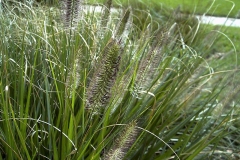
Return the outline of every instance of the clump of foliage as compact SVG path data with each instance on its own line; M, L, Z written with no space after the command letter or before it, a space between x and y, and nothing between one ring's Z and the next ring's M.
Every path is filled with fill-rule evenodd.
M217 84L210 83L215 75L207 60L211 53L209 44L213 43L214 39L206 38L200 24L180 23L176 21L169 21L164 26L152 27L156 22L148 21L144 22L145 27L140 29L133 22L134 13L130 7L115 15L103 10L106 14L93 13L79 9L70 1L65 1L72 7L67 7L64 15L57 8L37 7L26 4L17 3L13 6L23 14L17 14L12 10L12 6L7 6L0 17L1 25L0 53L1 59L0 104L1 108L0 123L0 159L7 159L167 159L187 159L220 156L240 157L236 153L239 137L237 112L234 105L225 112L219 111L219 105L224 110L225 104L218 100L226 83L226 79L219 79ZM82 13L77 24L74 20L78 13ZM226 152L227 147L232 152ZM60 19L55 17L66 16Z

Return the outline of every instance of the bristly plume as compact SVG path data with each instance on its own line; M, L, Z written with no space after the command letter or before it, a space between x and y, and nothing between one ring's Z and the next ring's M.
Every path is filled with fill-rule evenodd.
M167 47L171 47L173 48L176 43L177 39L173 32L174 32L175 26L173 25L172 27L159 29L159 30L154 37L154 38L150 46L149 52L144 56L139 65L139 72L138 72L136 80L137 80L136 83L142 89L148 88L148 85L150 85L151 80L154 79L154 78L156 71L162 60L163 55L166 48Z
M120 37L123 33L129 20L130 14L130 8L125 9L127 10L123 10L123 15L121 21L119 21L118 27L116 31L117 31L116 34L117 37Z
M81 50L78 50L74 56L74 59L72 65L69 70L69 72L66 79L66 88L68 92L68 96L71 97L72 95L73 90L74 90L79 86L80 80L80 72L81 66L80 62L81 58L84 58L81 55Z
M80 15L82 0L61 0L60 2L62 14L62 20L65 28L72 27L76 26L78 23Z
M101 56L99 57L99 61L97 62L97 66L95 70L91 81L87 90L87 96L88 104L87 108L96 109L105 106L108 102L111 96L111 88L113 87L118 71L120 60L120 55L119 57L120 51L120 45L113 39L111 39L104 49Z
M138 134L137 127L137 123L134 121L132 122L126 126L126 127L120 134L116 140L112 145L112 146L106 154L104 154L104 160L122 160L125 156L131 147L134 143Z
M103 15L101 19L101 27L106 27L109 19L111 7L112 5L112 0L107 0L103 8Z

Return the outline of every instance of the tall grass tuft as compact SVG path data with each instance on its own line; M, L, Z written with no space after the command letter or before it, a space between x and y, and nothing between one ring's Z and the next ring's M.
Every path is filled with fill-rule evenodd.
M212 47L217 43L213 37L218 34L208 33L206 27L198 22L192 15L177 18L172 10L166 10L162 16L154 16L156 11L144 10L137 6L132 6L122 12L109 13L106 23L102 24L103 16L99 13L84 12L80 9L76 9L78 1L64 1L68 7L64 9L65 19L59 19L62 15L61 9L55 7L41 6L35 6L30 3L21 3L17 1L12 1L12 5L6 5L0 16L0 104L0 159L134 159L197 159L223 157L239 158L238 148L239 144L239 103L235 98L240 90L238 86L230 95L225 91L229 84L233 83L229 77L237 76L237 63L233 69L216 68L212 62ZM79 23L74 23L74 14L82 13Z

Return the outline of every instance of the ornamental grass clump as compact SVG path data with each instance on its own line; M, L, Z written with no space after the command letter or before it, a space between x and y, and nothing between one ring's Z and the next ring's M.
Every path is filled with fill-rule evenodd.
M11 1L15 6L7 5L0 16L0 89L0 159L83 159L87 160L112 159L183 159L187 160L209 158L214 159L220 156L224 158L229 157L239 159L239 134L239 102L233 98L240 92L238 86L226 101L221 98L229 94L225 90L231 82L229 77L238 75L236 71L237 63L232 71L222 70L211 65L210 59L212 52L211 48L216 42L210 38L207 29L198 22L193 23L191 15L188 22L184 16L184 23L180 23L182 19L172 19L173 11L169 9L163 16L157 17L149 10L142 10L133 5L113 14L110 12L106 23L102 26L102 14L78 9L82 16L78 24L73 21L74 15L63 19L61 10L56 7L41 6L37 7L30 3L21 3L17 1ZM64 1L71 4L71 12L65 11L63 13L76 13L76 1Z

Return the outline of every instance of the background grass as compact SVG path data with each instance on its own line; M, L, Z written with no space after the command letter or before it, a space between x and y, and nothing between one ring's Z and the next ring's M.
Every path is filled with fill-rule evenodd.
M153 1L155 0L145 2L144 0L139 1L135 0L131 1L122 0L122 1L118 0L120 1L113 1L113 3L118 4L131 4L131 5L136 7L137 8L142 8L147 7L153 15L153 16L157 16L165 13L164 8L172 8L173 10L179 7L180 11L184 13L193 14L191 13L203 15L201 14L206 14L204 13L215 16L221 16L225 17L227 16L231 17L235 17L239 15L240 11L240 1L236 0L231 1L234 3L234 8L232 9L233 5L231 2L223 0L218 0L214 1L204 0L198 1L200 0L182 0L178 1L174 0L169 0ZM238 33L240 29L238 28L240 27L230 27L218 26L206 25L205 28L210 32L215 29L218 28L222 28L221 30L233 43L237 51L238 54L240 50L240 48L239 41L240 37ZM233 50L233 46L232 45L227 38L224 38L223 35L218 38L218 43L213 47L215 52L227 53ZM98 0L100 1L92 0L86 2L91 2L92 4L96 3L95 4L99 2L104 3L104 1ZM209 11L208 13L205 13L212 3L213 3L212 7Z
M236 0L229 1L223 0L178 0L180 1L174 0L153 0L149 1L141 0L130 0L132 1L124 0L113 0L114 4L121 4L119 3L127 4L131 4L133 5L137 3L143 3L144 5L148 5L153 8L159 9L162 6L175 9L180 6L180 10L184 13L193 13L203 15L201 14L207 13L205 14L217 16L221 16L225 17L225 16L229 15L229 17L239 17L240 11L240 1ZM101 0L97 0L99 1L93 0L88 0L90 1L85 1L88 2L95 3L99 2L103 3L105 1ZM206 12L208 8L211 9L206 13ZM235 7L232 9L233 5Z

